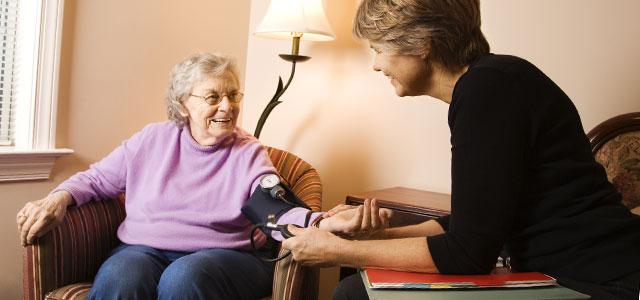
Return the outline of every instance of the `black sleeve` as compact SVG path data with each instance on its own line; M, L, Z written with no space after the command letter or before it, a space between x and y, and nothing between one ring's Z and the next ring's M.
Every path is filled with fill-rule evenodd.
M526 170L525 157L527 138L527 119L521 109L522 105L518 95L519 91L514 83L501 72L495 69L481 68L469 72L462 77L456 88L449 113L452 149L452 211L449 219L448 230L443 234L427 238L428 247L439 272L446 274L476 274L489 272L493 267L512 225L523 184L523 178Z
M450 215L445 215L447 216L443 216L436 219L435 221L437 221L443 229L444 231L448 231L449 229L449 223Z

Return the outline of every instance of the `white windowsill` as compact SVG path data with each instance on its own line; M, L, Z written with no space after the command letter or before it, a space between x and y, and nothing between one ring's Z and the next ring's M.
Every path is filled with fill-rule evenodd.
M61 156L73 153L73 150L63 148L61 149L33 150L7 149L0 149L0 182L8 181L31 180L37 180L48 179L56 159Z

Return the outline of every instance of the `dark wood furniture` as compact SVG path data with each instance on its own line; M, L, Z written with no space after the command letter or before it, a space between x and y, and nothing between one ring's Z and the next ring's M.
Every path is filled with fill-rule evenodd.
M621 134L634 131L640 131L640 112L634 112L620 115L611 118L601 123L589 131L587 135L592 146L592 152L594 156L603 145L613 138Z
M395 187L385 189L369 191L360 193L351 194L346 197L345 203L349 205L362 205L366 198L376 198L380 207L393 210L393 215L390 221L390 226L393 227L416 224L443 216L449 214L450 210L450 195L403 187ZM355 274L356 270L352 268L342 267L340 270L340 280L349 275Z
M595 127L587 134L592 147L592 152L596 161L603 166L607 174L608 179L622 196L622 202L626 206L634 213L640 215L640 171L640 128L640 112L634 112L616 116L606 120Z
M385 189L370 191L347 195L345 203L351 205L362 205L365 198L377 198L380 207L391 209L394 213L390 221L390 226L393 227L417 224L432 219L449 214L450 210L450 195L403 187L395 187Z

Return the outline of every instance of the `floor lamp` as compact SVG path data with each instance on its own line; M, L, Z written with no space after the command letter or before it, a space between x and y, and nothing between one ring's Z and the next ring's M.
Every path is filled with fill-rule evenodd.
M265 15L257 29L255 30L254 35L261 37L292 40L291 54L280 54L279 56L284 60L292 63L291 73L285 85L281 77L279 77L277 88L275 93L263 111L258 121L254 134L255 138L259 138L261 132L265 122L273 109L282 102L279 99L289 86L295 73L295 67L297 62L303 62L311 58L308 56L299 55L300 40L319 41L327 41L334 40L335 36L325 15L322 0L272 0Z

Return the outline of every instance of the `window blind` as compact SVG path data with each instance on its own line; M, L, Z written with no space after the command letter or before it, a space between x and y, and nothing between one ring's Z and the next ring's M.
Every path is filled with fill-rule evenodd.
M13 144L13 137L15 122L15 86L14 79L16 74L14 72L17 37L18 9L18 4L19 0L0 0L0 146L7 146Z

